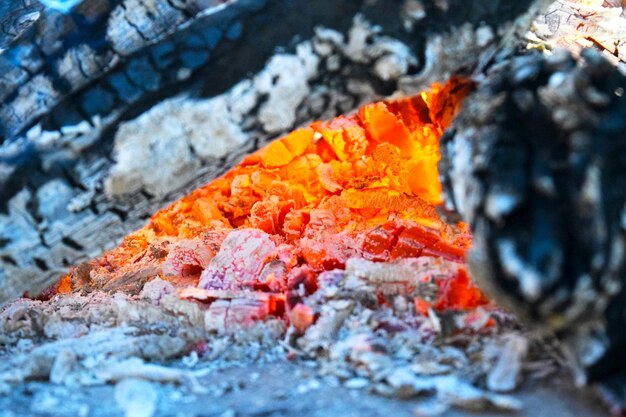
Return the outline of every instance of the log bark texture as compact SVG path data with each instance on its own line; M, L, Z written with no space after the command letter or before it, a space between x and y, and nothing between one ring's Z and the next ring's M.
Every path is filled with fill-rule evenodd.
M312 119L349 111L363 101L387 95L398 89L413 92L436 80L444 80L452 73L470 71L504 45L516 45L516 29L526 30L541 1L344 1L282 1L85 0L66 11L44 7L36 20L16 35L0 56L0 261L0 303L28 291L35 294L58 278L67 267L114 246L124 234L142 225L150 214L200 183L217 176L241 157L276 135ZM224 110L226 124L206 138L171 115L177 110L183 114L210 115ZM162 175L156 184L147 178ZM141 135L156 125L158 130Z

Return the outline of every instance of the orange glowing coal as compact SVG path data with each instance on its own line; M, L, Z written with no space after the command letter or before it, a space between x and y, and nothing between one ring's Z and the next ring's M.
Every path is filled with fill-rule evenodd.
M355 114L315 123L295 131L249 156L223 176L198 189L155 214L146 227L128 236L118 248L95 260L76 267L58 286L60 292L83 288L133 290L157 275L177 286L199 288L185 293L198 299L231 299L239 294L250 300L283 300L297 285L312 293L316 288L316 278L321 272L344 267L349 258L361 258L377 262L390 262L403 258L431 257L462 264L471 240L466 224L448 224L438 214L435 206L441 202L441 186L438 179L439 139L472 87L469 81L454 79L444 85L434 85L430 91L412 97L366 105ZM440 298L432 305L436 308L466 309L485 303L485 299L469 280L461 264L452 277L440 281ZM417 299L417 310L430 307ZM294 316L300 314L300 308L292 308Z

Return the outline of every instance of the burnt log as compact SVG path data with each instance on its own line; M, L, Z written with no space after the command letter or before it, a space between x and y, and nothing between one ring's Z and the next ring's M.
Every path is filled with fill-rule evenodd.
M580 379L604 380L624 371L626 335L622 329L626 320L626 240L624 217L626 204L626 77L596 50L586 49L577 60L564 50L547 58L537 53L517 57L491 70L475 93L465 101L462 110L442 139L442 159L440 164L447 209L459 212L472 228L474 246L468 258L472 275L492 297L541 329L553 332L559 337L580 371Z
M19 31L0 55L0 210L0 303L28 291L35 294L58 278L70 266L116 245L122 236L142 225L152 212L224 171L246 153L251 152L276 135L308 121L350 111L364 101L370 101L398 90L412 92L456 73L469 73L504 47L514 47L544 1L494 2L438 1L323 1L319 2L244 0L223 2L189 1L83 0L65 10L42 8L36 20ZM200 128L183 125L173 113L201 118L213 114L219 123L204 122ZM210 138L188 131L213 126ZM157 125L159 131L142 134Z

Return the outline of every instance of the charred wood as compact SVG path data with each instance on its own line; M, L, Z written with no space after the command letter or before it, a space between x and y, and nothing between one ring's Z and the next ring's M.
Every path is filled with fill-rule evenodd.
M626 199L626 97L626 77L597 51L586 49L578 60L563 51L546 58L539 53L521 56L491 70L480 87L465 103L462 111L442 140L442 159L440 167L448 209L458 211L471 225L475 243L468 260L473 274L496 300L542 328L557 332L579 367L592 379L604 379L623 370L626 339L623 329L626 313L624 214Z

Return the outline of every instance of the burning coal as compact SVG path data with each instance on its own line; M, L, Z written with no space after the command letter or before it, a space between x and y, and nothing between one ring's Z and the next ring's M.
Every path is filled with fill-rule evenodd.
M180 296L203 300L219 315L225 300L240 307L242 324L271 315L286 315L302 331L315 322L314 312L300 303L303 297L317 291L319 274L356 265L357 260L395 263L415 260L420 266L397 275L380 271L381 297L387 291L416 295L416 309L425 315L431 306L439 310L473 308L488 302L469 280L462 264L471 241L467 224L449 224L440 217L435 206L441 202L441 186L438 178L439 138L457 112L462 101L472 88L472 83L454 78L447 85L436 85L428 92L409 98L366 105L355 114L299 129L249 156L224 176L193 192L153 216L148 226L128 236L120 247L93 261L78 266L52 290L58 292L99 290L137 292L151 279L159 277L182 289ZM428 297L418 297L417 287L429 281L438 289Z

